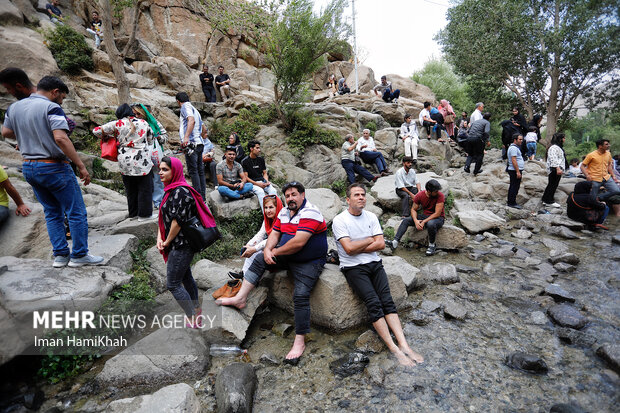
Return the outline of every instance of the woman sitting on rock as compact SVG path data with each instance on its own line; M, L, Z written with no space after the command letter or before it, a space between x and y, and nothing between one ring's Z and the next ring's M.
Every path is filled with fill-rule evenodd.
M277 195L266 195L263 199L263 213L264 219L260 229L250 241L244 246L244 250L241 256L246 258L241 272L229 272L230 277L241 279L243 275L249 268L257 254L264 249L268 237L271 232L277 216L280 211L283 207L283 205L280 199Z
M129 214L129 218L138 217L139 222L156 217L152 213L153 205L152 201L153 187L152 169L153 165L150 154L150 148L152 144L153 133L149 125L145 120L134 117L134 113L129 105L125 103L119 106L116 111L117 121L112 121L94 129L92 134L105 141L111 138L116 138L118 142L118 162L125 188Z
M326 84L329 95L330 98L336 96L338 90L336 78L334 74L330 74L328 80Z
M609 212L609 207L603 202L599 201L596 197L591 195L592 181L582 181L575 184L574 191L569 196L567 200L567 213L568 217L576 221L584 223L589 227L607 229L603 224Z
M183 164L177 158L165 156L160 164L160 177L165 186L165 192L159 212L157 240L157 247L167 264L167 287L184 311L188 319L185 327L200 328L200 316L202 312L200 307L197 287L190 268L194 252L185 238L182 229L182 225L197 216L205 227L215 227L215 221L210 211L196 190L187 183L183 174Z

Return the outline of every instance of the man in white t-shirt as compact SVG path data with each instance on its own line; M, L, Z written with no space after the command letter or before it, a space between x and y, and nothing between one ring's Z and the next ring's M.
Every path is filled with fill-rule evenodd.
M366 202L366 192L363 185L356 183L349 186L346 193L347 209L334 218L332 228L337 244L341 270L344 274L350 287L366 305L370 319L376 332L401 364L407 366L413 366L424 361L423 357L411 349L406 341L395 305L392 299L386 274L380 258L377 253L385 247L385 243L382 230L376 215L364 209ZM390 334L390 329L396 338L398 345L394 342Z
M398 170L395 175L395 183L396 193L401 199L401 216L404 218L410 216L410 210L412 202L415 196L421 189L420 181L416 174L416 173L412 166L414 161L410 156L405 156L402 160L403 167Z
M469 125L471 126L474 122L478 120L483 119L483 115L482 111L484 110L484 105L482 102L478 102L477 104L476 102L476 108L472 114L470 118Z
M427 135L427 139L431 140L431 130L430 128L436 124L435 120L431 119L430 114L431 103L427 101L423 103L424 107L423 109L419 114L419 121L420 125L426 129Z

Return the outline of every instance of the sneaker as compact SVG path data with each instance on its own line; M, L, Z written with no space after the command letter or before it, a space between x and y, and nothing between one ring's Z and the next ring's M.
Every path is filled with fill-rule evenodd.
M561 205L559 203L555 202L551 203L547 203L543 202L543 205L548 208L550 207L555 208L561 208Z
M484 172L483 170L479 170L478 172L474 172L474 175L477 175Z
M398 99L396 98L397 99L393 99L392 103L398 104L396 103L398 103Z
M59 255L54 257L53 266L55 268L60 268L65 267L69 264L70 258L68 255L64 256L63 255Z
M398 248L399 242L395 239L391 241L389 245L394 249Z
M435 254L436 250L436 245L434 244L429 244L429 246L426 251L425 253L427 256L431 256Z
M465 171L463 172L470 173L470 169L468 168L464 168L463 170Z
M150 215L152 216L146 217L138 217L137 221L139 222L143 222L155 219L158 216L155 214Z
M99 265L103 262L104 258L100 256L96 256L89 254L85 255L85 256L77 258L70 258L68 265L70 267L80 267L90 265Z

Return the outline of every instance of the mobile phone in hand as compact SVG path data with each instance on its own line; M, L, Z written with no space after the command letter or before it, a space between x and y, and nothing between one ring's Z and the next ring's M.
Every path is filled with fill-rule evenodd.
M245 252L247 249L247 247L243 247L240 254L242 256Z

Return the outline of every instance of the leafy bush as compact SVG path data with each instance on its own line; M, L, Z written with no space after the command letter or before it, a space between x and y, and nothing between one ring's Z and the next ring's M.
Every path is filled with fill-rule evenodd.
M375 122L373 121L369 121L364 127L365 129L369 129L371 133L371 135L374 135L377 130L377 126Z
M345 196L346 194L346 190L348 186L348 182L346 180L342 179L341 180L337 180L332 183L330 187L332 191L336 193L341 197Z
M75 131L70 137L76 150L93 154L100 154L100 140L96 137L90 133L86 132L79 132Z
M215 144L219 144L225 146L228 142L228 138L232 132L237 132L243 145L254 138L260 129L260 125L267 125L273 122L276 118L276 113L273 106L263 109L253 104L248 108L244 108L240 110L239 114L232 123L227 122L220 120L216 120L211 124L210 133L210 140Z
M444 213L447 214L448 214L453 207L454 205L454 194L450 191L448 191L448 193L446 197L445 196L444 209Z
M289 133L287 137L287 144L294 149L301 150L315 144L322 144L332 148L336 147L341 143L341 139L336 132L327 130L319 126L319 117L306 111L297 110L287 114L288 120L290 127Z
M72 28L66 25L60 25L45 33L46 43L59 67L64 72L70 74L78 74L81 69L91 70L95 67L91 56L93 51L86 42L84 36L80 34Z

